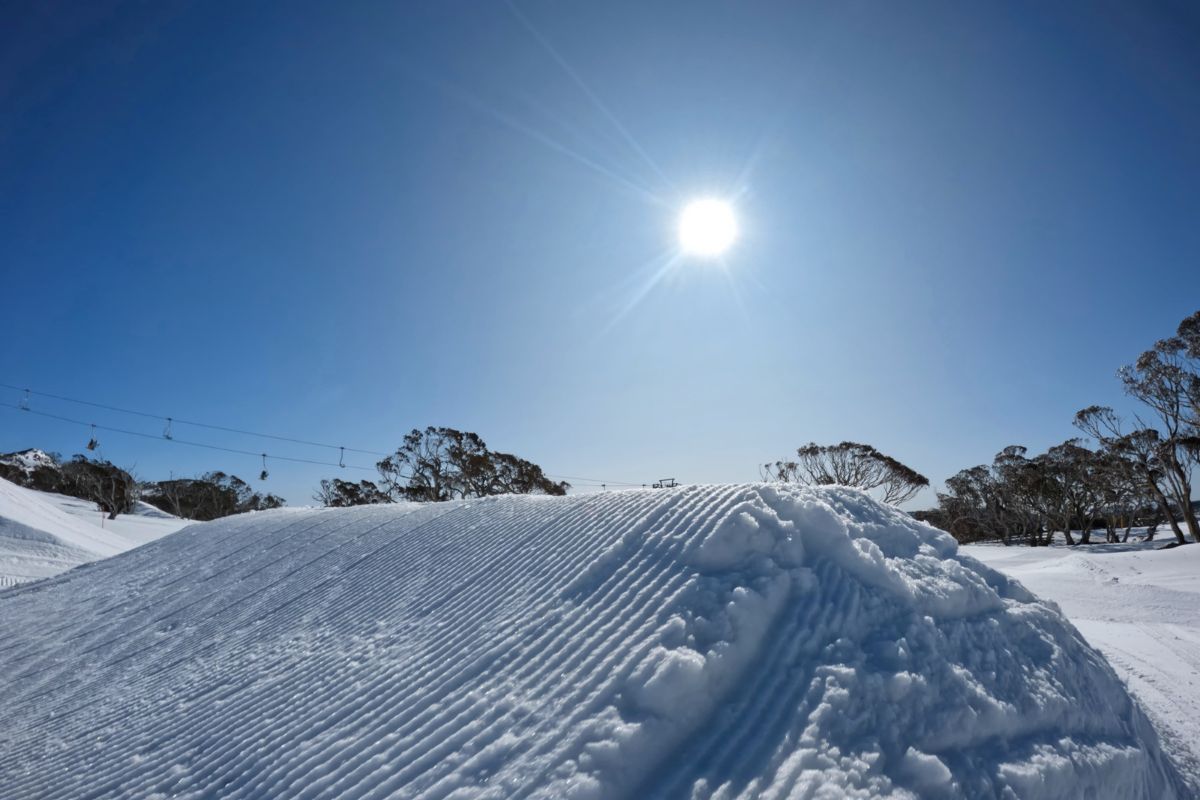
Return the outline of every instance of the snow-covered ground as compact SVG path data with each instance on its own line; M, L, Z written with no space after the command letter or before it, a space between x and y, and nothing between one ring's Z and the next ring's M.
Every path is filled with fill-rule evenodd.
M873 797L1170 798L1190 795L1148 721L1108 664L1059 613L976 559L960 558L954 540L852 490L754 485L615 492L562 498L507 497L439 504L265 512L198 525L103 561L0 594L0 779L5 798L596 798Z
M0 478L0 588L51 576L84 563L111 556L177 531L189 523L143 503L132 513L121 515L115 520L107 520L94 504L68 496L29 490Z
M1088 641L1104 654L1156 723L1164 749L1171 753L1200 796L1200 545L1159 549L1173 538L1160 532L1157 542L1131 544L1102 544L1032 548L1020 546L970 545L961 550L1017 579L1038 596L1056 602Z

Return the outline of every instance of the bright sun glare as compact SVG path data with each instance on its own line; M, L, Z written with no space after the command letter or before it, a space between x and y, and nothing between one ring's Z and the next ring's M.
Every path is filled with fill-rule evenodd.
M680 245L683 251L692 255L706 257L714 257L722 254L731 246L738 233L736 219L731 207L727 202L712 198L705 198L692 201L684 208L680 217L678 232Z

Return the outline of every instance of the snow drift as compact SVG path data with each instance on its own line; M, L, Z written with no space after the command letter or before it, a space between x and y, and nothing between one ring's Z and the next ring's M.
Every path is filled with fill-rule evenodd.
M567 498L505 497L455 503L255 514L202 525L45 581L0 593L0 783L7 798L759 797L1173 797L1186 792L1148 722L1106 663L1057 612L1002 575L957 552L953 539L851 490L736 486L611 493Z

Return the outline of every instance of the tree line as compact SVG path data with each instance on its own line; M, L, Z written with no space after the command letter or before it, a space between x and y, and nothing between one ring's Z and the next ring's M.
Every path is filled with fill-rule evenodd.
M340 507L408 501L433 502L511 493L564 495L571 485L550 479L539 465L511 454L490 449L479 435L450 428L430 426L423 430L413 429L394 453L377 462L379 480L346 481L338 478L322 480L313 498L327 506ZM31 465L16 457L36 451L0 455L0 477L28 488L68 495L93 502L111 519L134 510L139 500L183 519L207 521L235 514L283 507L285 500L273 494L258 492L239 476L215 470L196 477L140 482L132 472L107 461L79 454L67 460L52 452Z
M1102 525L1107 543L1127 540L1134 526L1147 525L1151 539L1160 525L1168 526L1177 543L1200 542L1200 526L1192 499L1192 475L1200 459L1200 314L1199 310L1179 323L1175 335L1161 340L1117 373L1126 394L1138 401L1140 410L1127 419L1108 407L1095 405L1078 411L1072 423L1095 444L1090 448L1082 438L1070 438L1034 456L1021 446L1007 446L988 464L964 469L947 479L936 508L916 515L950 532L961 542L989 539L1025 542L1033 546L1049 544L1054 531L1063 531L1068 544L1090 543L1093 530ZM1071 530L1080 530L1078 541Z
M246 481L234 475L215 470L195 478L173 479L162 481L139 481L131 471L105 460L78 454L66 461L57 453L48 453L33 466L22 466L11 453L0 462L0 477L22 486L40 491L58 493L92 502L111 519L135 510L139 500L183 519L206 521L243 512L276 508L285 504L283 499L273 494L256 492Z
M1020 445L1007 446L988 464L964 469L947 479L935 509L913 513L965 542L989 538L1049 545L1053 531L1063 531L1069 544L1077 543L1071 530L1080 530L1079 542L1088 543L1098 523L1104 526L1106 542L1127 540L1134 525L1149 524L1151 537L1159 523L1169 526L1177 542L1200 541L1200 522L1191 501L1191 476L1200 458L1200 314L1199 310L1180 323L1174 336L1161 340L1118 373L1126 393L1140 402L1143 411L1126 420L1109 407L1091 406L1076 413L1073 424L1096 443L1095 449L1072 437L1036 456ZM411 501L436 502L510 493L564 495L571 485L548 477L537 463L492 449L476 433L432 426L407 433L397 451L377 462L379 480L346 481L339 478L322 480L313 497L325 506L340 507ZM281 497L257 492L238 476L218 471L191 478L143 483L110 462L76 454L69 462L55 455L49 464L26 469L0 461L0 476L29 487L90 499L113 518L133 509L139 499L182 518L202 520L285 505ZM930 484L925 476L869 445L847 441L832 445L809 443L797 449L795 457L761 465L763 480L821 485L848 485L875 492L883 502L900 505Z

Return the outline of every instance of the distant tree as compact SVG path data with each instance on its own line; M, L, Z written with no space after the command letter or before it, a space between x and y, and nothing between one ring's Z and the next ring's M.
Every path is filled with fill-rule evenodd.
M373 482L366 480L355 483L335 478L331 480L321 480L319 490L312 497L327 507L345 507L388 503L392 502L391 498Z
M40 451L27 450L0 455L0 477L21 486L43 492L67 493L70 487L65 485L63 471L63 458L57 453L44 453ZM32 466L22 457L36 451L40 456Z
M62 466L62 488L67 494L96 503L103 512L107 513L109 519L116 519L119 514L131 511L136 505L140 492L140 485L133 475L105 460L93 460L83 455L76 455L73 459Z
M1014 445L1005 448L997 454L990 466L981 465L961 471L945 481L945 492L938 493L937 518L942 527L963 542L999 538L1009 545L1014 538L1027 540L1030 545L1042 544L1043 517L1037 502L1037 493L1041 491L1042 471L1027 455L1026 447Z
M1049 535L1043 537L1044 529L1043 519L1037 510L1037 494L1040 490L1041 475L1033 460L1028 457L1028 448L1018 445L1010 445L1001 450L993 459L992 470L996 486L996 492L1002 506L1002 525L1008 526L1016 536L1026 539L1031 546L1050 545Z
M174 479L147 484L144 500L156 507L180 517L200 521L206 521L245 512L266 510L282 507L286 501L275 495L255 492L245 481L236 476L215 470L198 478Z
M1053 447L1034 461L1041 467L1042 489L1046 498L1045 508L1047 517L1054 529L1062 530L1068 545L1075 545L1071 527L1077 525L1081 535L1080 542L1089 545L1091 533L1103 502L1101 474L1102 462L1095 452L1083 447L1079 439L1070 439Z
M450 428L430 426L423 431L415 429L409 433L395 453L377 463L384 490L391 498L421 501L437 501L511 493L565 494L570 484L550 480L536 464L509 454L490 451L479 435Z
M1052 531L1062 530L1069 545L1075 543L1072 527L1081 530L1080 542L1088 543L1095 524L1103 520L1107 541L1127 540L1134 525L1143 520L1148 523L1147 540L1151 539L1160 522L1166 520L1180 545L1187 541L1181 522L1194 540L1200 542L1200 524L1191 498L1193 473L1200 462L1200 314L1199 310L1180 322L1175 336L1161 340L1118 373L1127 393L1153 412L1152 425L1136 414L1133 423L1126 423L1110 407L1090 406L1075 414L1074 425L1097 442L1098 450L1090 450L1078 440L1068 440L1033 458L1027 457L1025 448L1011 447L999 453L990 468L981 466L963 470L946 481L946 491L938 495L938 507L920 515L964 541L986 537L1009 538L1014 530L1028 531L1030 544L1049 543ZM805 463L782 465L792 469L805 469Z
M1197 370L1198 359L1191 354L1200 349L1200 322L1195 322L1195 314L1181 322L1180 329L1183 335L1161 340L1140 356L1134 364L1121 369L1119 374L1127 393L1152 410L1161 428L1160 438L1161 442L1156 454L1162 470L1163 484L1180 513L1193 540L1200 543L1200 523L1191 504L1191 474L1200 460L1200 375Z
M1003 529L997 525L996 483L988 467L981 465L959 471L945 481L946 491L937 494L939 503L936 515L925 514L920 517L950 532L961 542L970 542L994 537ZM1006 544L1009 540L1009 535L1005 529L1002 534Z
M1146 510L1155 508L1155 502L1138 473L1135 465L1110 448L1105 447L1097 454L1098 462L1097 474L1103 499L1101 510L1106 531L1106 542L1113 543L1128 541L1132 528L1140 517L1146 516ZM1123 535L1118 535L1118 530L1123 528ZM1147 540L1151 539L1154 534L1148 533Z
M1074 424L1097 441L1113 461L1109 465L1110 470L1123 470L1139 487L1131 487L1130 492L1134 503L1140 507L1151 504L1157 508L1162 517L1169 525L1178 543L1184 543L1186 539L1178 523L1178 518L1167 495L1171 490L1167 483L1165 459L1170 457L1171 445L1163 441L1157 429L1142 426L1126 432L1123 421L1110 407L1091 406L1076 413Z
M773 481L799 483L811 485L844 485L869 490L881 489L881 499L887 504L898 505L910 499L929 484L928 479L897 460L880 452L870 445L853 442L843 442L836 445L818 445L812 442L799 448L796 459L765 464L762 468L763 478Z

